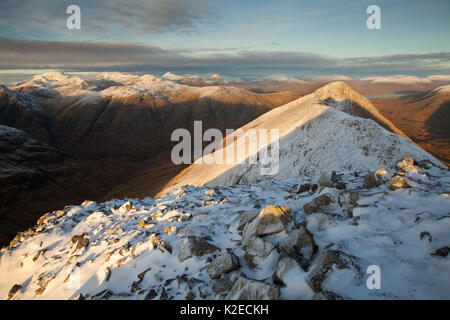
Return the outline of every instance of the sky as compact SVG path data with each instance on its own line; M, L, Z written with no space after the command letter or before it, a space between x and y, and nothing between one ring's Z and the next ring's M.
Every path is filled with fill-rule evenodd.
M281 73L300 78L319 75L341 74L353 77L362 77L374 75L405 74L424 76L434 74L450 74L450 0L387 0L383 1L347 0L163 0L78 0L0 0L0 69L7 70L61 69L84 71L121 71L159 73L167 71L189 73L218 73L230 76L254 76ZM66 26L66 8L73 3L81 8L81 30L69 30ZM381 12L381 30L369 30L366 25L368 5L379 5Z

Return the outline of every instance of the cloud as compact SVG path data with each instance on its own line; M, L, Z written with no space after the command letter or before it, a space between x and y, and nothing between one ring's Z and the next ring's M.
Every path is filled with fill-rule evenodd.
M105 2L102 6L104 12L95 19L105 22L106 24L111 23L117 24L130 29L136 29L143 32L148 32L157 33L175 31L194 31L199 23L207 23L217 19L218 15L208 1L204 0L154 0L150 1L134 0L120 0L118 1L111 1Z
M197 74L200 70L212 73L226 71L230 73L240 72L246 74L254 71L267 74L279 73L292 75L294 72L299 75L305 74L316 75L330 74L361 75L395 74L408 74L416 72L431 74L441 73L446 74L450 72L450 53L410 54L372 57L337 58L310 53L298 52L268 51L256 51L244 50L229 53L197 50L195 54L187 54L182 50L169 50L154 46L147 46L135 43L83 42L31 41L0 39L0 68L4 69L39 68L73 68L85 71L91 70L146 71L158 70L183 72L190 68Z
M101 36L130 37L130 35L141 36L146 33L187 32L198 31L199 25L219 21L219 15L209 0L113 0L103 1L79 0L74 3L70 1L38 0L0 0L0 36L9 38L14 37L24 39L66 39L73 36L73 32L68 32L65 27L66 9L70 4L76 4L81 8L83 32L78 34L86 39L97 39Z
M428 80L435 81L450 81L450 75L431 75L427 77Z
M369 81L371 83L380 83L401 84L405 84L409 85L416 84L427 84L431 83L431 80L427 78L421 78L416 76L404 75L393 75L391 76L378 76L362 78L361 80L365 81Z

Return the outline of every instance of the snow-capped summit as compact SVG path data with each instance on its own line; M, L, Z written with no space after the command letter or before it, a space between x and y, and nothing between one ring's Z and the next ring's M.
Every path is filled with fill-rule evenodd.
M279 160L278 169L274 175L268 176L261 175L263 165L259 162L253 165L247 160L268 145L259 144L257 149L248 147L245 151L245 162L226 164L226 154L233 152L235 145L229 144L222 149L225 164L206 164L202 157L173 179L160 194L164 194L177 189L183 185L206 186L216 186L255 182L266 179L284 179L305 176L313 177L334 170L343 171L347 170L366 171L384 167L389 170L393 170L397 161L407 155L422 160L428 160L438 165L442 165L439 161L406 138L404 134L378 112L370 101L360 95L344 82L333 82L308 95L266 113L241 128L245 132L250 129L256 130L259 137L258 129L279 129ZM236 138L236 145L247 137L238 136L235 132L225 140Z
M79 77L73 76L68 76L61 72L50 72L42 74L36 75L31 78L20 83L13 87L16 91L26 91L44 89L65 89L67 88L71 90L75 88L78 89L83 89L89 87L88 83Z

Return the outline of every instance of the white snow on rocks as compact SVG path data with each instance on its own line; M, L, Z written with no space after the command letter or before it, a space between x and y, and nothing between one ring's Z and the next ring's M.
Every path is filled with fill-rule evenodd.
M338 298L347 299L450 299L450 261L447 254L450 243L450 226L449 205L450 173L431 164L427 168L398 173L406 178L410 187L390 191L387 181L372 189L364 189L363 172L337 171L341 185L345 183L346 191L330 186L321 186L315 191L297 193L300 184L318 184L318 178L295 178L282 181L278 180L216 188L212 195L205 195L206 187L185 187L183 192L170 194L163 198L127 199L97 203L89 201L45 215L38 225L18 235L9 248L0 250L0 297L16 299L186 299L231 299L240 297L282 299ZM275 213L274 222L287 211L276 212L266 206L288 207L292 225L287 229L267 228L272 232L263 232L255 237L275 247L264 257L260 257L251 264L245 258L246 252L252 249L242 243L242 229L257 218L253 211L266 212L261 215L270 222L270 210ZM324 193L338 200L341 193L358 194L357 201L330 206L307 214L302 207ZM300 228L311 235L318 249L304 254L299 250L284 250L282 245L290 241L290 233ZM366 272L368 265L378 265L381 271L381 290L369 290L365 284L369 276ZM186 243L191 243L190 250L195 253L180 261L179 256L186 247ZM168 226L177 226L177 231L170 234L163 233ZM187 212L193 216L189 219L178 219ZM238 230L239 221L245 224ZM139 224L144 218L147 224Z

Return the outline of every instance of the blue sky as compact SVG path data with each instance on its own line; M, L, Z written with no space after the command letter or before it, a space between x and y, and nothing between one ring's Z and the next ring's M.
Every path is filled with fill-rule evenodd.
M390 0L384 1L312 0L249 0L245 1L229 0L114 0L110 1L90 0L71 1L29 0L0 0L0 68L80 68L84 70L103 68L126 70L139 68L162 69L234 70L251 68L269 73L343 73L349 75L385 74L390 72L415 74L438 73L448 74L450 70L450 0ZM65 25L66 7L71 4L79 4L82 14L82 30L68 30ZM381 30L369 30L366 26L366 7L376 3L381 9ZM116 51L117 46L121 48L121 57ZM26 54L27 49L34 52L34 61L31 53ZM109 55L105 44L114 54ZM93 56L97 48L99 57Z

